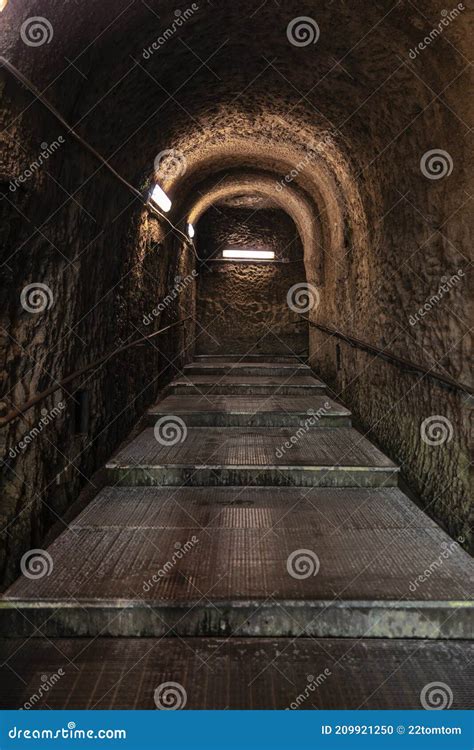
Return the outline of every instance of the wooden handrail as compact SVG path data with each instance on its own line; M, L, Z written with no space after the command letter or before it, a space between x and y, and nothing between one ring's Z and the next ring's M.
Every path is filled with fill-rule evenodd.
M0 418L0 427L5 426L17 418L21 416L28 410L88 371L96 368L108 361L120 353L132 347L143 343L172 328L182 324L193 317L190 315L151 334L135 339L127 344L122 345L110 352L76 371L59 381L53 386L38 394L22 404L16 406L6 415Z
M412 370L439 381L445 385L472 395L474 392L473 388L454 379L431 370L427 368L379 348L361 340L324 325L316 323L305 316L301 314L301 318L306 321L312 326L332 336L334 336L344 341L351 346L367 351L390 362L404 369Z

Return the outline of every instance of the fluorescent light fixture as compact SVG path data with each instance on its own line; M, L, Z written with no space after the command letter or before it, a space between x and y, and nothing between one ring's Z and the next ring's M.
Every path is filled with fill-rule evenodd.
M246 249L231 248L223 250L222 257L230 259L255 260L272 260L276 257L274 251L253 249Z
M167 212L171 209L172 203L170 199L158 184L155 184L152 192L150 197L152 201L158 205L163 211Z
M191 239L195 236L195 232L194 227L192 223L188 223L187 228L188 235Z

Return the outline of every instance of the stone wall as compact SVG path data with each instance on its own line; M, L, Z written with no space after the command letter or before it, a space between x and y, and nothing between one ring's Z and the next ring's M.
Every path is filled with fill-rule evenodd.
M158 12L148 3L51 0L43 10L55 33L49 43L35 47L24 44L19 31L25 19L38 13L36 1L10 2L1 15L5 26L4 52L126 179L145 192L157 178L174 201L169 217L185 229L188 208L211 178L253 171L257 182L274 181L274 197L311 206L317 227L297 226L305 242L305 278L319 286L320 304L311 315L319 321L467 383L470 379L472 184L470 48L471 12L467 6L422 52L409 54L440 21L441 7L432 0L396 3L288 0L279 5L252 0L219 4L218 10L205 4L148 58L142 53L175 19L176 4L163 0ZM2 351L2 391L5 400L22 401L143 329L140 321L192 266L191 254L170 241L164 222L159 231L132 197L105 173L7 73L2 79L4 141L0 178L8 200L1 201L3 250ZM313 331L310 339L311 362L353 409L362 425L390 456L403 462L404 475L428 511L454 534L466 534L472 413L468 398L414 377L341 343L337 357L335 341ZM72 435L70 405L24 453L5 464L0 511L7 528L0 565L10 576L22 551L36 542L121 439L155 393L149 370L168 376L181 341L168 334L158 354L153 346L121 357L89 381L92 423L87 439ZM55 302L43 315L26 314L18 301L23 287L34 281L50 286ZM437 448L419 440L421 423L432 416L443 416L452 424L453 438ZM62 134L66 141L37 173L13 193L8 184L36 159L43 143L51 144ZM287 24L302 14L315 18L319 37L303 48L290 42ZM460 268L465 277L413 326L409 318ZM36 410L3 432L5 455L42 416ZM424 156L434 149L447 153L447 173L436 180L421 167ZM228 284L230 295L249 288L244 279ZM303 277L293 265L282 288ZM216 272L213 282L221 289L232 278ZM62 473L70 457L75 459L71 478ZM177 310L155 319L157 326L170 321ZM272 304L272 320L283 294L277 293ZM192 291L183 308L193 309ZM190 343L200 333L190 329Z
M197 340L197 352L202 353L267 354L272 353L301 354L307 351L307 335L297 328L298 316L287 305L287 293L292 285L305 282L303 251L295 226L286 213L276 209L233 208L218 206L207 211L197 225L197 247L200 256L209 262L201 262L197 298L197 319L202 330ZM208 258L221 258L222 250L229 247L274 250L276 258L288 263L242 263L214 262Z
M189 253L181 255L155 219L57 125L54 119L36 106L35 133L26 128L21 114L30 101L10 80L3 90L8 122L18 120L7 136L9 147L3 150L2 251L2 298L1 381L3 414L117 347L185 316L190 300L178 298L157 316L151 313L174 285L177 274L185 275L191 269ZM182 331L173 331L147 344L116 356L96 370L91 371L32 408L1 431L2 460L0 517L3 530L0 547L0 573L4 583L16 576L19 556L28 548L40 545L46 531L63 515L96 470L102 466L181 363ZM40 169L32 166L39 156L54 139L60 147L44 158ZM80 425L80 406L89 413L88 426ZM192 299L192 284L185 295Z

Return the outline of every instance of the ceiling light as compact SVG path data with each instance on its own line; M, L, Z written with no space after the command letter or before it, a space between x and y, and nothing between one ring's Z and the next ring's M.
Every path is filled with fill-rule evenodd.
M230 259L255 260L272 260L276 257L274 251L268 250L246 249L231 248L223 250L222 257Z
M170 199L158 184L155 184L152 192L150 197L152 201L158 205L163 211L167 212L171 209L172 203Z
M187 228L188 236L192 239L195 235L195 231L194 227L192 223L188 223Z

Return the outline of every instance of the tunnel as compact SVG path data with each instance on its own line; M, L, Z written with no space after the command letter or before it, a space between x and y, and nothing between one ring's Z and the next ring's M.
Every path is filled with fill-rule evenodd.
M432 0L321 0L253 0L175 3L164 0L3 1L2 5L1 110L2 321L0 619L1 708L79 708L310 709L433 708L432 684L442 685L441 708L465 709L472 680L472 148L472 13L467 2L444 9ZM66 673L45 692L37 675L55 676Z

